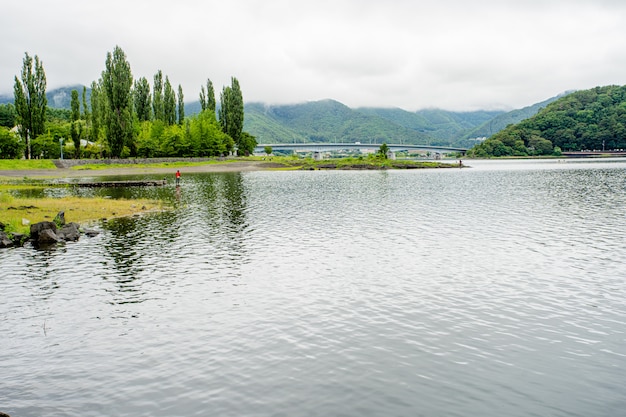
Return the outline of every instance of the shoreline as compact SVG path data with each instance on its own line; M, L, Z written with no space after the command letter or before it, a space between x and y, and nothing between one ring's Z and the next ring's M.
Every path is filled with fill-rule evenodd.
M0 178L21 178L25 177L32 178L59 178L101 176L129 175L146 174L169 174L173 175L177 169L181 169L185 173L209 173L253 171L268 170L283 167L285 165L264 161L237 161L228 163L197 165L168 167L120 167L100 169L72 169L68 168L23 170L0 170Z

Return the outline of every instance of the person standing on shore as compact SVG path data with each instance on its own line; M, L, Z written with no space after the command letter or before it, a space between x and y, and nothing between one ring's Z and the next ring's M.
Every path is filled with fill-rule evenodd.
M178 169L175 175L176 181L176 185L179 186L180 184L180 179L181 175L179 170Z

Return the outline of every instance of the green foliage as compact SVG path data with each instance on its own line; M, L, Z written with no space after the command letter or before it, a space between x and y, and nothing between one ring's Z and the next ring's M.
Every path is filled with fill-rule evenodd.
M120 157L123 155L124 147L130 145L132 141L132 134L133 130L132 125L131 102L132 73L124 51L118 46L116 46L113 53L107 53L106 68L102 75L102 84L108 105L106 114L107 140L111 152L111 156L116 157Z
M245 108L245 131L253 133L261 143L276 143L313 142L330 143L337 142L388 143L431 144L432 139L423 133L399 125L379 116L351 109L341 103L331 100L321 101L292 105L269 106L257 103L248 104Z
M241 154L252 151L249 149L250 143L250 138L242 136L244 120L244 105L242 93L237 78L231 77L231 87L224 87L221 96L221 106L219 110L219 119L222 131L231 137L237 146Z
M42 159L59 159L61 152L61 145L58 138L54 134L46 133L47 134L40 135L32 141L32 152L33 156ZM63 141L64 153L66 153L65 148L65 141Z
M378 151L379 156L383 158L383 159L387 159L387 155L389 151L389 148L387 144L383 142Z
M164 111L163 88L163 78L162 71L158 70L154 76L153 91L152 99L153 111L153 115L155 120L164 120Z
M271 146L266 146L264 147L264 151L267 155L271 155L273 150Z
M0 159L14 159L20 157L24 151L23 146L23 141L21 141L17 135L12 132L6 127L0 126Z
M148 80L144 77L139 78L141 79L135 81L134 86L133 92L134 104L134 109L140 122L147 121L151 119L152 111L151 105L151 101L150 86Z
M185 120L187 121L182 125L168 125L162 121L158 120L142 122L136 132L137 154L142 157L204 157L225 155L232 151L234 143L230 137L222 132L213 112L206 111Z
M75 149L75 158L80 158L80 142L82 130L82 125L79 121L80 117L80 107L78 91L76 90L72 90L71 107L72 119L70 135Z
M234 148L234 142L232 138L223 132L220 125L215 118L215 114L208 109L195 116L190 119L190 128L189 126L191 148L194 156L216 156L228 154Z
M26 53L23 61L23 65L21 75L21 80L15 77L14 91L16 114L16 124L20 126L19 132L25 143L25 152L26 159L31 159L31 139L35 138L44 132L45 119L47 107L46 86L46 78L42 63L36 54L34 58L34 72L33 69L33 58Z
M184 103L184 97L182 87L179 83L178 88L178 124L182 126L184 121L185 116Z
M163 106L164 108L163 119L167 125L172 125L176 123L176 95L174 90L169 80L168 76L166 76L164 86Z
M622 149L626 148L626 86L606 86L572 93L551 103L534 116L515 125L511 125L470 150L470 154L478 157L514 155L520 151L522 142L528 155L544 155L559 154L563 151Z
M248 133L246 132L242 132L238 146L238 154L247 156L252 154L257 144L256 138Z
M16 111L14 105L10 103L6 104L0 104L0 126L9 128L13 128L16 124Z

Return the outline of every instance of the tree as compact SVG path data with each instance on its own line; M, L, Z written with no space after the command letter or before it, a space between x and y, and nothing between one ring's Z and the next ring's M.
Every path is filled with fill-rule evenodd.
M83 137L88 137L89 133L89 126L90 114L89 109L87 103L87 90L86 86L83 86L82 97L82 102L83 110L82 117L85 121L85 131Z
M21 145L23 144L16 135L7 128L0 125L0 159L11 159L18 158L22 154L23 150Z
M133 81L130 65L123 50L117 45L112 53L107 53L106 68L102 75L103 90L106 96L108 106L106 116L107 140L111 153L112 157L121 157L125 145L131 146L133 131L131 109L131 89Z
M216 108L216 101L214 88L211 80L207 78L207 109L212 110L210 111L215 112Z
M47 108L46 87L46 78L42 63L36 54L34 58L34 73L33 70L33 58L26 53L23 61L23 65L21 75L21 81L15 76L14 92L16 115L16 121L19 127L19 134L24 140L26 146L25 155L27 159L31 159L31 150L30 141L44 132L45 117Z
M182 87L179 83L178 88L178 124L182 126L184 119L185 115L184 106L184 97Z
M75 158L80 158L80 144L81 128L79 120L80 118L80 105L79 100L78 91L74 89L71 92L71 112L72 116L71 127L71 137L74 144L75 150Z
M387 155L389 151L389 148L387 144L383 142L381 146L379 148L378 153L382 158L387 159Z
M103 124L102 117L102 106L100 98L101 98L101 85L93 81L91 85L91 96L90 100L91 104L91 136L93 141L98 141L100 137L100 131Z
M176 95L174 90L170 82L168 77L166 76L164 85L163 106L164 110L163 112L164 116L163 120L165 121L166 125L170 126L176 123Z
M148 81L144 76L135 81L134 86L133 94L134 98L134 103L135 111L140 122L150 120L152 112L150 86Z
M231 87L224 87L221 96L221 107L219 111L219 116L220 124L224 133L228 134L234 141L238 148L242 149L242 153L248 150L242 148L242 136L244 116L244 106L242 94L238 81L235 77L231 77Z
M201 86L200 95L199 94L200 103L202 111L206 110L210 110L215 112L216 106L215 91L211 80L207 78L207 87Z
M154 118L156 120L164 120L164 113L163 90L163 82L162 73L160 69L154 76L153 93L152 101Z
M264 149L265 152L268 156L271 155L273 150L271 146L265 146Z
M8 104L4 104L0 105L0 125L9 128L13 128L15 125L16 115L15 106L9 102Z

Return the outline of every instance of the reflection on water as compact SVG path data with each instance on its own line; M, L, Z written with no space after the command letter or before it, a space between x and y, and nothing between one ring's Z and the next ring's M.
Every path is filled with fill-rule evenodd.
M96 190L111 197L160 197L171 202L174 210L104 223L101 235L46 251L14 247L0 256L0 333L6 338L0 355L2 411L21 416L76 416L91 415L164 416L176 415L265 416L293 415L396 416L431 415L462 416L616 416L626 407L623 383L626 372L626 263L620 255L626 244L624 209L626 205L626 161L569 162L547 161L471 161L469 169L377 172L256 172L241 174L187 174L182 186Z

